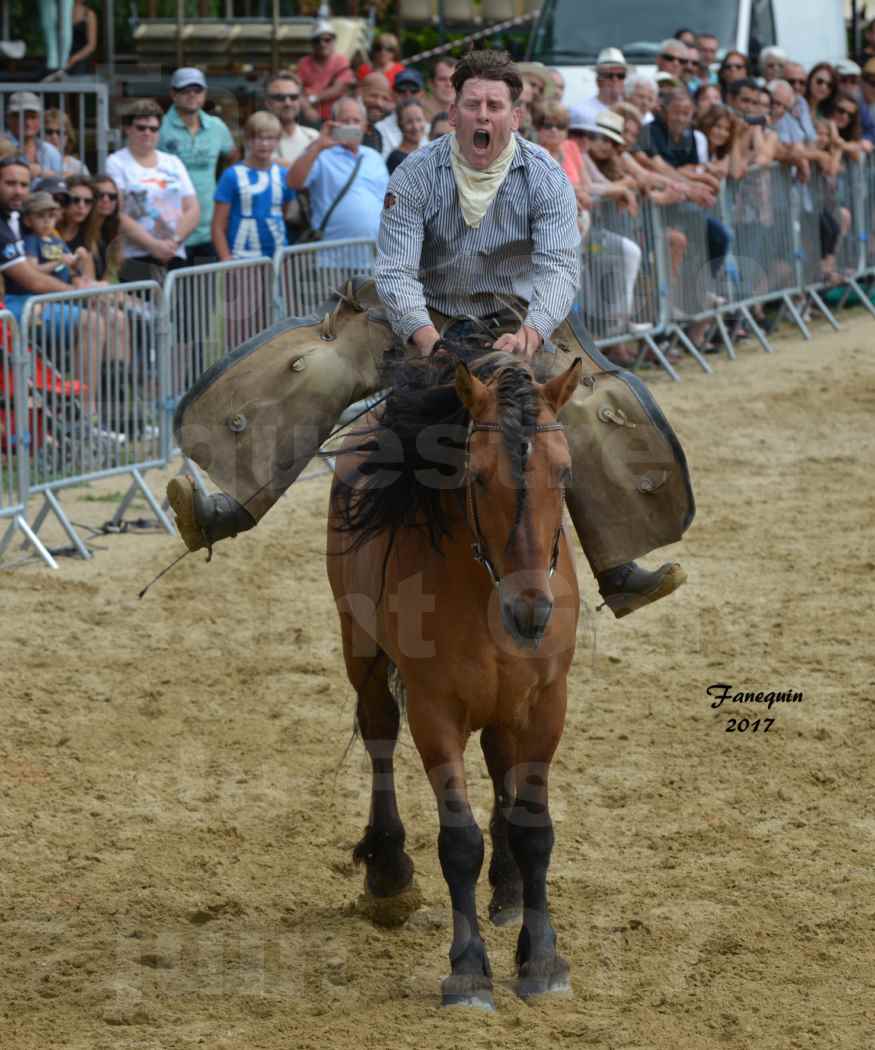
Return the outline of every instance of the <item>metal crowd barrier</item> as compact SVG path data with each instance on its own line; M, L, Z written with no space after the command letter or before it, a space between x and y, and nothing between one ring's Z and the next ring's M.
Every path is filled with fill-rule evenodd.
M79 173L71 169L86 164L86 155L93 155L96 165L91 174L103 171L108 153L110 132L109 85L102 81L69 78L59 82L43 83L1 81L0 89L0 127L9 129L8 117L10 113L18 113L19 127L23 128L23 114L20 109L11 107L9 97L14 93L25 91L38 95L44 109L39 116L38 140L44 141L45 109L59 108L68 115L77 139L77 148L75 156L70 153L65 142L58 145L61 155L70 157L75 163L68 165L67 175Z
M77 552L85 559L92 555L62 508L58 493L63 489L102 477L130 474L133 487L141 493L168 533L174 529L142 478L142 470L165 464L166 422L160 409L166 380L161 370L156 337L160 290L156 282L139 282L118 286L33 296L24 305L17 343L28 358L28 381L35 410L29 426L28 467L28 495L41 494L44 502L31 527L36 536L50 513L55 515Z
M20 342L17 322L9 311L1 310L0 315L0 422L0 520L6 521L6 528L0 540L0 558L19 531L50 568L57 568L57 563L27 522L27 507L30 493L29 478L29 452L32 441L42 439L42 419L38 398L29 380L28 362Z
M172 414L180 398L203 373L229 352L270 327L276 321L275 282L273 262L267 258L250 260L233 260L170 271L165 279L163 300L169 375L167 408L172 422Z
M349 278L360 275L370 276L374 273L376 254L376 241L369 239L349 239L345 240L316 242L279 249L274 257L274 267L277 275L279 296L284 316L305 317L316 313Z

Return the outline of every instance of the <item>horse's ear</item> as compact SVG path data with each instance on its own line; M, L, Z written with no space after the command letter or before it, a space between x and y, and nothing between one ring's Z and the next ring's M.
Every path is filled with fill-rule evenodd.
M551 379L541 387L541 392L544 398L555 414L558 414L573 394L579 383L582 364L582 358L578 357L565 372Z
M455 379L455 388L460 399L472 417L476 419L481 413L482 408L488 399L488 395L486 387L476 376L471 373L464 361L459 361L456 366Z

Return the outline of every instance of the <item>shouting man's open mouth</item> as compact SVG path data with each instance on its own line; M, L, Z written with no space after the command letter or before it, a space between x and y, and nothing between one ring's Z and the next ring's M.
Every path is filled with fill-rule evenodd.
M472 143L475 150L479 153L484 153L488 152L489 147L491 140L490 132L483 129L476 129L473 134Z

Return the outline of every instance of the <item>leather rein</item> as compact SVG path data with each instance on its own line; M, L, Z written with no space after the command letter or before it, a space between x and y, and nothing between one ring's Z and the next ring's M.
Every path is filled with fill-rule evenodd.
M501 432L501 426L497 423L485 423L473 419L469 422L465 448L465 461L466 511L469 528L475 541L471 545L473 558L484 567L496 588L500 586L501 580L490 557L487 545L482 533L470 468L470 444L473 433L478 431ZM561 519L555 533L548 571L548 576L553 576L556 570L559 554L560 539L563 533ZM534 432L564 431L564 425L558 421L534 425ZM565 491L562 485L561 499L564 505Z

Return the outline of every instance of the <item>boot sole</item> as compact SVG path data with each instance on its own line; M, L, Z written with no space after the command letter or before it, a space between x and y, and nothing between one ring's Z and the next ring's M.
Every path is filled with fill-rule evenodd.
M616 618L621 618L630 614L645 606L669 595L686 582L687 575L680 565L676 563L669 567L656 587L647 593L637 594L622 593L608 596L604 598L605 603L611 610Z
M172 478L167 486L166 492L169 504L175 515L176 526L182 540L191 551L195 551L206 546L199 526L196 519L194 507L194 483L188 476Z

